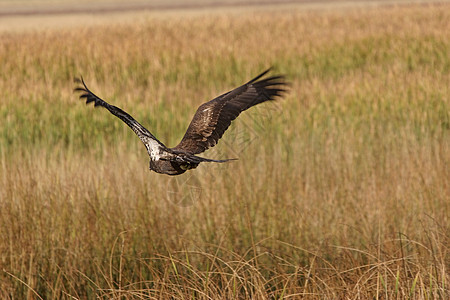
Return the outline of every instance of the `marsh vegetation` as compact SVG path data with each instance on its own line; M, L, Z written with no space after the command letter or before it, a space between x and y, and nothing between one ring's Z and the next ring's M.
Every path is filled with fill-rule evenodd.
M449 5L334 11L304 11L215 14L163 19L151 18L144 22L120 26L96 26L25 33L1 33L0 54L0 299L83 299L90 298L111 299L446 299L449 295L450 242L449 137L450 64ZM130 129L105 110L85 106L73 92L73 77L81 75L96 94L127 111L169 147L178 144L198 105L248 80L272 64L276 73L285 73L292 83L289 95L281 101L256 107L240 116L217 146L203 155L212 158L239 158L238 163L206 164L177 178L150 173L146 150Z

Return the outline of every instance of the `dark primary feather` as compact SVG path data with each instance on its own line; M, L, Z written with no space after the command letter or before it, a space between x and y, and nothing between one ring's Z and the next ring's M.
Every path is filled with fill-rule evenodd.
M124 122L131 128L146 146L148 149L157 145L163 148L167 148L163 144L156 139L150 132L126 112L119 108L106 102L89 90L84 81L82 77L81 79L76 78L75 82L83 85L74 89L74 91L82 92L80 99L86 98L86 105L94 101L94 106L101 106L105 108Z
M232 121L238 117L240 113L255 105L268 101L272 101L286 91L286 85L284 76L274 76L259 80L271 70L268 69L247 83L206 103L202 104L197 110L182 140L173 150L182 150L194 154L202 153L209 148L215 146L224 133L230 125Z

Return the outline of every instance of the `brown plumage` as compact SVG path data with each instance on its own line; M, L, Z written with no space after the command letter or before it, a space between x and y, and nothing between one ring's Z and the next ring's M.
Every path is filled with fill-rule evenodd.
M150 157L150 169L156 172L171 175L179 175L190 169L196 168L200 162L225 162L231 160L213 160L194 155L202 152L216 145L233 120L237 118L240 113L255 105L268 101L275 100L277 96L281 96L286 90L287 85L284 80L284 76L274 76L258 80L268 73L270 68L245 84L212 100L201 105L197 110L182 140L176 147L168 148L158 140L145 128L124 111L117 107L109 104L98 97L89 90L83 80L76 80L83 85L74 90L83 92L79 98L86 98L86 103L94 102L94 105L104 107L127 124L138 136L146 147Z

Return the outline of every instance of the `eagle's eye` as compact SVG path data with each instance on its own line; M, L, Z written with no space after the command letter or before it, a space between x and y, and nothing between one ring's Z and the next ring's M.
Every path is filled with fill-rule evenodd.
M191 165L189 164L184 164L180 165L180 168L183 170L187 170L191 169Z

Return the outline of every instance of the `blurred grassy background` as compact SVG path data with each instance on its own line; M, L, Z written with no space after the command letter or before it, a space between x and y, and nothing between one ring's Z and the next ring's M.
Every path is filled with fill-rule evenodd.
M444 299L449 295L449 153L450 37L447 30L450 13L449 5L393 7L363 10L218 13L162 19L149 17L145 22L118 26L105 25L18 33L0 32L1 93L0 110L0 297L5 298L69 298L184 299L387 298ZM82 75L94 93L129 112L163 142L172 147L180 140L198 105L252 78L273 64L275 73L285 73L292 83L290 94L283 100L252 109L238 118L217 146L203 156L214 158L239 157L239 161L220 165L205 164L181 177L168 177L149 172L146 150L130 129L106 111L85 106L73 92L73 77Z

